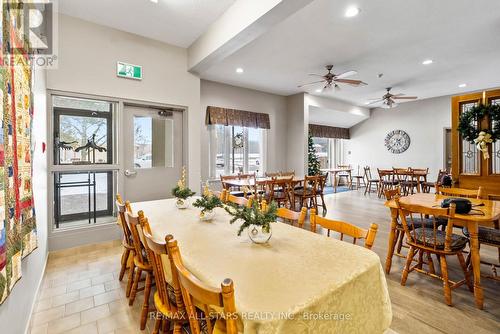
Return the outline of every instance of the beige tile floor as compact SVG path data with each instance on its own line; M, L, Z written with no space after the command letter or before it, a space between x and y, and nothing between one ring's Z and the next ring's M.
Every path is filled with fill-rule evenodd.
M119 242L110 242L97 245L90 245L73 249L50 253L45 275L31 321L30 334L45 333L49 334L64 333L73 334L80 333L84 334L131 333L140 333L138 316L142 301L142 294L138 294L136 302L133 307L129 307L125 295L126 277L123 282L118 282L119 266L122 249ZM150 333L149 326L145 332Z

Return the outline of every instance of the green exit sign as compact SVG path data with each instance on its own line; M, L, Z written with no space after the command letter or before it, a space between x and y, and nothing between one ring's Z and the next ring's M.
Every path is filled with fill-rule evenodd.
M142 66L135 65L122 62L117 62L117 76L125 78L133 79L138 80L142 80Z

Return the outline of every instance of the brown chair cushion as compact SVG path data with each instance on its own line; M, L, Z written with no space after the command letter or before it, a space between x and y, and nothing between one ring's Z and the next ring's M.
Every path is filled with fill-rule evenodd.
M440 230L436 230L436 240L434 237L434 230L427 228L418 228L410 234L415 237L417 243L430 247L436 246L437 249L444 249L444 246L446 234L445 232ZM467 245L468 239L462 236L455 234L451 234L451 250L455 251L463 249Z

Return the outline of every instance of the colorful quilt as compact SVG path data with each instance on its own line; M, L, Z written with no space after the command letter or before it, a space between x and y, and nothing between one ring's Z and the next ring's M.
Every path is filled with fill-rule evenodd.
M0 95L3 108L0 139L0 305L5 300L16 283L22 277L21 266L21 261L37 247L36 222L32 191L32 141L31 134L33 110L32 105L32 71L30 59L22 50L19 30L15 23L22 21L7 9L3 11L1 40ZM18 1L8 1L13 3Z

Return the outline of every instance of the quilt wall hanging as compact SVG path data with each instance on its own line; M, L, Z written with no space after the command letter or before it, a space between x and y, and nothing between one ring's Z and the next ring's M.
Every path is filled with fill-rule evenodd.
M21 261L37 247L36 223L32 189L32 139L31 135L33 111L32 100L32 66L29 55L23 51L24 41L17 23L22 21L22 11L12 11L10 5L14 4L18 6L20 2L16 0L3 1L1 26L0 81L0 98L3 110L1 121L0 148L0 304L4 302L22 275L21 268Z

